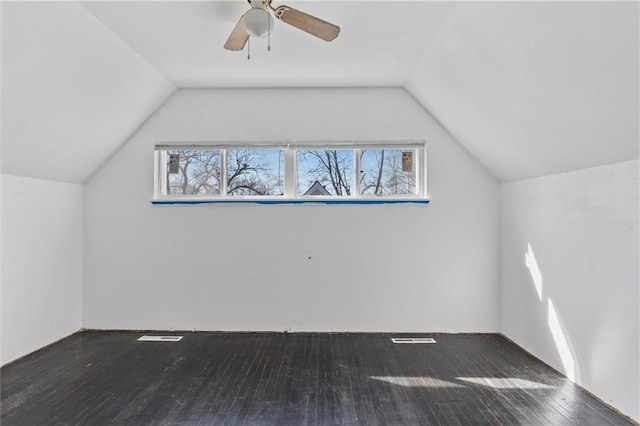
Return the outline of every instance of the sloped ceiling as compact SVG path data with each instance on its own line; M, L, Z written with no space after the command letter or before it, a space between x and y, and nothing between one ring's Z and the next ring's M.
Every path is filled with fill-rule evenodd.
M247 60L247 53L225 51L222 46L238 20L251 6L244 0L232 1L178 2L82 2L83 5L159 70L180 87L196 88L207 87L299 87L402 86L454 4L443 2L389 2L273 1L274 5L284 3L340 25L340 36L329 44L279 21L275 21L271 41L271 51L267 51L267 39L254 39L251 44L251 60Z
M2 109L3 129L2 140L3 148L2 165L4 173L75 183L83 183L175 89L172 83L140 57L124 42L76 2L2 2L2 22L3 86Z
M608 163L638 158L638 3L586 2L536 2L326 1L283 2L342 26L341 35L332 43L323 42L278 21L271 38L272 52L266 52L266 40L253 40L250 62L244 52L228 52L221 48L227 36L248 5L244 0L195 2L180 1L25 3L3 3L3 166L6 173L83 183L177 87L308 87L403 86L434 115L501 183Z
M406 87L500 182L507 182L638 158L639 146L638 2L512 2L458 4L421 58Z

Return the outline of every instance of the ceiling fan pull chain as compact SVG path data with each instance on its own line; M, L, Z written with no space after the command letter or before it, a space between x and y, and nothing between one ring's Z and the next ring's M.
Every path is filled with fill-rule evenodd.
M247 60L250 60L250 52L251 40L250 42L251 37L248 37L247 42Z
M268 29L267 33L268 37L268 43L267 50L269 51L271 50L270 41L270 35L271 31L270 24L270 16L268 12L267 15L267 25Z

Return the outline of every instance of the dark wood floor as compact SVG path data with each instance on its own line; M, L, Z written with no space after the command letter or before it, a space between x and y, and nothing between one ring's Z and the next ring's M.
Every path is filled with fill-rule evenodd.
M346 424L387 425L441 424L445 425L500 424L552 425L559 424L604 425L632 424L499 335L428 335L436 338L437 343L417 345L393 344L388 334L243 334L185 333L182 342L136 342L141 333L121 332L87 332L77 334L5 367L1 370L1 426L65 424L180 425L184 424L333 425Z

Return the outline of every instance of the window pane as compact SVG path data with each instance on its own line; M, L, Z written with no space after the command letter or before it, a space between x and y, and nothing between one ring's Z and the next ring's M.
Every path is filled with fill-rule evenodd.
M244 149L240 150L227 150L227 194L233 196L242 196L283 195L284 179L284 153L282 149Z
M360 193L363 195L416 195L416 170L417 150L413 149L363 149L361 152L361 176Z
M297 150L297 172L296 195L324 195L343 196L351 194L351 189L354 174L353 169L353 150L342 149L344 150Z
M167 150L167 195L180 196L196 196L219 195L220 162L220 154L219 150Z

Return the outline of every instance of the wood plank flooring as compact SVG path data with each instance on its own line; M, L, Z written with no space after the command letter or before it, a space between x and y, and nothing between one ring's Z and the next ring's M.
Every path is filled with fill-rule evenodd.
M633 424L584 392L554 371L499 335L454 335L428 334L436 339L436 344L393 344L389 338L398 334L234 333L179 333L185 337L178 343L135 341L144 333L124 332L86 332L76 334L1 369L1 426L21 425L219 425L561 425L625 425Z

